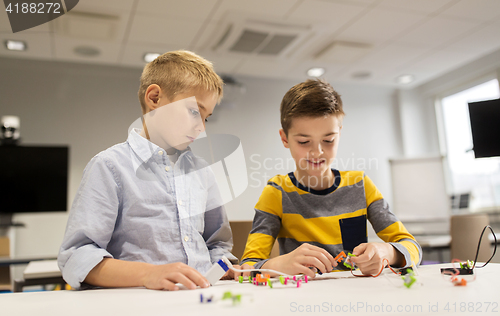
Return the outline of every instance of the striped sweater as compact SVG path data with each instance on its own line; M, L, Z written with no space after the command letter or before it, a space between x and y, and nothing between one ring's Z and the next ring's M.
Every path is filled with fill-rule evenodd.
M307 243L321 247L328 251L334 257L343 250L352 251L357 245L367 242L367 220L369 220L378 236L384 241L389 243L404 255L406 266L411 266L412 261L417 264L421 261L421 249L415 239L389 209L388 205L379 191L369 177L361 171L339 171L333 169L335 181L331 188L319 191L308 188L299 183L292 172L287 175L278 175L270 179L264 189L256 206L252 229L249 235L241 264L246 263L259 269L267 260L277 237L281 255L291 252L302 244Z

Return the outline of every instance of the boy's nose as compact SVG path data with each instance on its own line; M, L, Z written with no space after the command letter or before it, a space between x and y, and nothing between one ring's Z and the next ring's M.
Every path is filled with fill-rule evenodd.
M322 150L321 144L316 145L318 146L313 146L311 149L310 153L312 157L319 157L319 155L321 155L323 151Z
M201 133L205 131L205 122L203 121L199 123L195 126L195 128L196 132Z

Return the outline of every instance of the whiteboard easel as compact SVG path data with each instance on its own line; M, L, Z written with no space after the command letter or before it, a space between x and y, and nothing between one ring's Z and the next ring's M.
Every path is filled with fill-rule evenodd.
M448 220L451 213L451 203L446 188L444 172L443 157L429 157L425 158L397 159L390 160L392 178L393 196L393 211L399 220L416 221Z

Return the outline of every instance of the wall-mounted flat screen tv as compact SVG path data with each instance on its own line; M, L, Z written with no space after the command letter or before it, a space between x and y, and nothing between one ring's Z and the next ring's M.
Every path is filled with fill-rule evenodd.
M66 211L67 207L68 181L68 163L69 147L26 146L0 146L0 214L7 214L31 212L43 212Z

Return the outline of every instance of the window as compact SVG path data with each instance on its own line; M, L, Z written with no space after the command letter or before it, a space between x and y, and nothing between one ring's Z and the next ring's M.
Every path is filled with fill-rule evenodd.
M474 159L473 146L468 107L468 102L481 101L500 98L499 80L495 79L443 98L441 102L446 153L450 175L451 194L471 194L469 207L473 211L477 209L500 207L500 157Z

